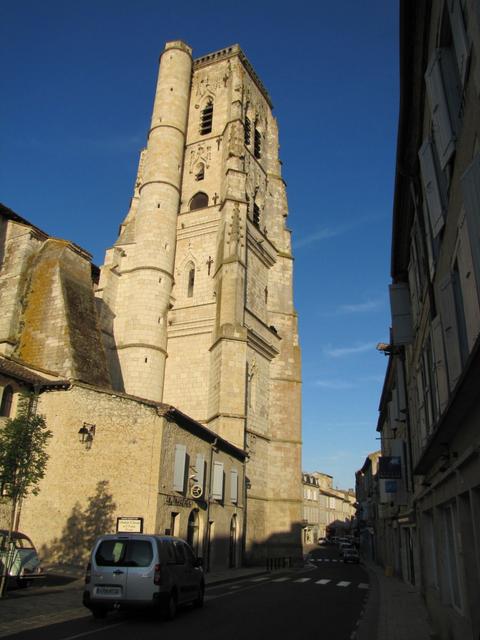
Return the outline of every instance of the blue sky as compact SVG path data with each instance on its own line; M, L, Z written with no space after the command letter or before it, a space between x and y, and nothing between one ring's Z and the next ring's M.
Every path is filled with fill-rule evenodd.
M388 340L390 322L387 296L398 102L398 8L396 0L298 1L292 4L269 0L241 2L140 0L21 1L1 4L0 15L2 101L0 105L1 201L52 235L70 239L93 253L95 263L102 264L105 249L113 243L131 197L139 151L144 144L152 107L159 54L167 40L182 39L193 47L194 58L238 42L270 92L279 123L281 154L288 193L295 262L295 296L303 355L303 469L331 473L336 487L354 487L354 471L362 466L366 454L378 448L375 427L386 359L374 349L377 342Z

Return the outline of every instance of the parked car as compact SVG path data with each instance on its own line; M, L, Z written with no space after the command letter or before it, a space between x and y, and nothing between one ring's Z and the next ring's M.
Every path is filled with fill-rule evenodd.
M9 568L7 586L27 587L34 582L45 577L41 567L40 560L34 545L30 538L23 533L17 531L12 533L12 540L14 544L12 552L12 556L8 558L8 551L7 547L8 535L8 530L0 529L0 576L3 572L6 563Z
M177 606L192 602L195 606L202 606L204 598L204 578L201 560L196 557L192 549L184 540L172 536L118 533L100 536L94 544L86 571L83 603L97 619L103 617L112 609L142 608L147 607L156 609L163 614L166 619L171 619L176 615Z
M350 543L348 542L344 542L339 545L339 555L342 556L344 555L345 551L352 550L354 550L354 546Z
M352 546L351 548L345 548L343 552L343 559L344 563L359 563L360 560L359 555L357 550Z

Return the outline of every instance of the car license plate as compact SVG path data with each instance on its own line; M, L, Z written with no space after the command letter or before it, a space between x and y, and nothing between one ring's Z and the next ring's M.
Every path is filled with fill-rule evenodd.
M99 586L101 587L96 587L95 591L95 595L109 596L113 597L118 596L120 596L122 591L121 587L109 586Z

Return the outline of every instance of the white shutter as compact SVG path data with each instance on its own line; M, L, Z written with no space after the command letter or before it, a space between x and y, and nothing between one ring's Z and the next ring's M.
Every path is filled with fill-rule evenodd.
M426 421L425 404L425 400L423 384L422 371L422 366L421 363L416 372L417 403L417 410L418 414L417 419L420 429L421 442L422 446L425 445L427 437Z
M439 314L434 319L431 326L431 335L433 350L435 375L435 379L438 392L440 414L442 413L447 405L449 396L449 389L447 371L445 363L445 354L441 322Z
M477 285L477 289L480 296L480 154L477 154L473 161L462 176L461 181L465 211L468 229L473 263Z
M216 460L213 464L213 472L211 494L213 499L219 500L223 500L223 493L224 473L223 469L224 467L223 463Z
M451 52L447 49L436 49L425 73L425 79L427 91L434 128L435 137L439 153L440 164L442 171L451 157L455 149L459 104L458 90L455 84L451 68Z
M427 246L428 261L430 280L434 280L433 279L435 272L435 258L434 253L433 240L431 230L431 223L430 223L428 207L426 201L424 200L422 205L423 215L425 234L425 242Z
M433 236L436 237L444 226L444 220L447 200L445 180L443 174L437 170L434 153L433 145L431 139L427 139L422 145L418 153L419 157L424 191L427 202L428 209Z
M231 469L230 476L230 490L231 502L236 504L238 501L238 471L235 469Z
M462 85L464 84L468 62L469 48L460 0L448 0L448 7L450 18L451 28L456 59Z
M205 462L205 458L203 454L197 454L195 464L197 484L204 489L204 482Z
M393 343L396 345L410 344L413 339L413 333L412 320L409 289L407 283L398 283L389 286L392 320L392 325Z
M408 269L408 274L410 297L411 302L412 318L413 326L416 327L418 323L419 311L419 293L417 288L416 271L418 267L415 258L414 252L412 251L413 245L411 247L411 258Z
M444 336L449 384L450 391L453 390L460 376L462 369L462 363L459 339L459 332L456 314L456 310L453 278L452 274L448 274L439 284L439 290L441 317Z
M480 330L480 312L476 281L472 258L470 242L467 225L463 215L460 220L459 229L459 242L457 252L458 271L464 306L464 311L467 337L468 349L470 353L478 335Z
M186 446L181 444L175 445L174 470L173 485L173 489L180 492L184 492L185 482L185 474L186 452Z

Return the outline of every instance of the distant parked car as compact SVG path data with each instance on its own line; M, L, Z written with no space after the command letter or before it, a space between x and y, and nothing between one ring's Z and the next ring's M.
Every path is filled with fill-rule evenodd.
M26 535L18 531L12 533L12 538L14 545L12 557L8 558L8 564L9 568L8 573L7 586L27 587L34 582L45 577L43 572L37 552L30 538ZM2 574L7 561L8 551L7 547L8 531L4 529L0 529L0 574Z
M201 560L196 557L192 549L184 540L172 536L118 533L100 536L94 544L86 571L83 603L92 613L94 617L103 618L110 609L147 608L157 609L168 619L174 618L178 605L189 603L202 607L204 596L204 578Z
M358 552L354 547L350 547L352 548L345 548L343 551L343 559L344 563L359 563L360 560Z
M340 556L343 556L345 552L346 551L355 549L353 545L347 542L348 543L341 543L339 546L339 552Z

